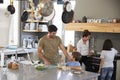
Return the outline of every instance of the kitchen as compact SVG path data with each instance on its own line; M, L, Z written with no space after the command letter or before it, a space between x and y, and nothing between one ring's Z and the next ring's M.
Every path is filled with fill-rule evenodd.
M87 4L85 0L84 1L82 0L83 1L76 0L77 2L76 1L75 11L75 20L79 20L80 17L80 21L84 15L85 16L92 18L119 18L119 13L120 13L118 8L120 7L116 5L115 6L115 2L117 2L116 4L120 3L119 2L119 0L118 1L118 2L115 0L114 4L114 8L113 6L105 6L105 3L108 1L104 2L106 1L101 0L100 2L98 0L98 2L94 0L93 0L90 2L87 1ZM102 46L103 42L106 38L110 38L113 42L115 44L115 48L119 51L119 44L118 46L119 42L119 33L108 33L104 32L104 33L95 32L91 34L94 36L95 40L95 50L99 52L101 51ZM70 42L71 41L74 46L76 46L76 42L80 39L80 36L78 36L82 33L81 32L77 32L74 33L74 31L67 31L67 32L65 31L66 34L70 32L71 32L74 34L71 36L74 36L69 38L71 39L67 40L66 40L68 35L64 36L64 31L61 31L59 32L58 32L61 37L64 41L64 38L66 38L64 42L65 42L65 46L67 46ZM53 20L53 24L54 22L56 26L57 25L60 29L61 27L61 26L65 24L62 24L62 21L58 22L61 23L59 26L56 22L56 21ZM93 4L99 7L100 7L100 9L96 9L93 5ZM98 6L97 3L100 3L101 1L101 5L102 4L104 5L100 6L100 4ZM17 41L20 40L21 39L18 39L18 40L13 40L16 41L23 43L21 41ZM108 11L105 9L108 7L110 7ZM77 5L81 5L81 7L78 7L77 9ZM73 40L73 38L75 35L75 40ZM61 19L61 15L58 17ZM108 3L112 5L112 1L111 3ZM77 14L82 14L80 15L76 15ZM63 5L59 5L57 6L61 6ZM57 12L56 10L56 14L57 16ZM63 28L63 30L64 30L64 26ZM76 33L77 33L79 34L77 35ZM91 4L90 6L88 5ZM58 12L59 14L59 9ZM90 11L93 10L95 11ZM84 9L81 9L82 8ZM87 8L89 9L86 9ZM17 9L16 10L17 12ZM106 10L103 10L104 9ZM114 10L116 11L113 11ZM78 12L79 11L81 12ZM62 12L61 13L62 15ZM103 1L103 3L102 2Z

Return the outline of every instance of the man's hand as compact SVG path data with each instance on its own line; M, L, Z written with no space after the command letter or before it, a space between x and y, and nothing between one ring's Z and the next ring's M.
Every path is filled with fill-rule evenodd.
M95 50L91 50L88 55L92 56L93 55L95 54L94 51Z
M69 61L73 61L75 60L71 57L69 56L67 57Z
M47 61L44 61L45 66L46 65L50 65L51 63L50 62L46 60Z

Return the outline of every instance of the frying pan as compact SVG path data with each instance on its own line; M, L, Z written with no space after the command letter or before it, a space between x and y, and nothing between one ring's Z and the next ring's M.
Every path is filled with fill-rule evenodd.
M53 5L53 1L51 0L42 0L38 5L38 7L40 11L39 11L42 16L45 17L49 16L53 11L54 7Z
M21 17L21 21L23 21L23 22L27 20L29 15L30 14L26 11L24 11Z
M71 4L69 1L66 1L63 6L63 8L62 19L63 23L68 23L72 22L74 14L74 10L73 12Z
M72 9L70 12L64 11L62 14L62 19L63 23L68 23L72 22L74 14L74 11Z
M55 15L55 9L53 9L52 13L48 16L47 17L43 17L44 22L45 21L49 21L53 19Z
M53 5L53 1L49 0L43 0L38 4L38 8L37 6L35 13L35 18L39 20L49 21L53 19L55 15L55 10Z
M55 10L54 8L52 12L49 16L43 17L40 13L39 15L39 11L36 10L35 13L35 18L38 20L49 21L53 19L55 15Z
M13 5L13 0L10 0L10 5L8 5L7 10L12 14L16 13L15 12L15 7Z
M72 7L70 2L68 1L66 1L63 6L63 10L69 12L72 10Z

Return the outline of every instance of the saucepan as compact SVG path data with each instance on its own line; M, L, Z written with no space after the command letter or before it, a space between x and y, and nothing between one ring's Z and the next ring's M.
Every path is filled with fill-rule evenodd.
M37 19L49 21L53 19L55 15L55 9L54 11L53 1L51 0L42 0L38 5L35 12L35 18Z
M66 1L63 6L63 8L62 19L63 23L68 23L72 22L74 14L74 11L72 10L72 6L70 1Z
M10 0L10 5L8 5L7 10L12 14L16 13L15 12L15 7L13 5L13 0Z
M38 5L40 9L40 14L45 17L49 16L53 11L54 7L53 6L53 1L49 0L42 0Z
M27 20L29 15L30 14L26 11L25 10L22 14L21 18L21 22L22 20L23 22Z

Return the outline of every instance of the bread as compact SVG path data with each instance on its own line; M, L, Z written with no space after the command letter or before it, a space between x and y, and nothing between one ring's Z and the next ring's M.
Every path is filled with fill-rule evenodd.
M8 62L8 68L11 69L18 69L19 67L19 65L18 64L14 62L10 62L9 64Z

